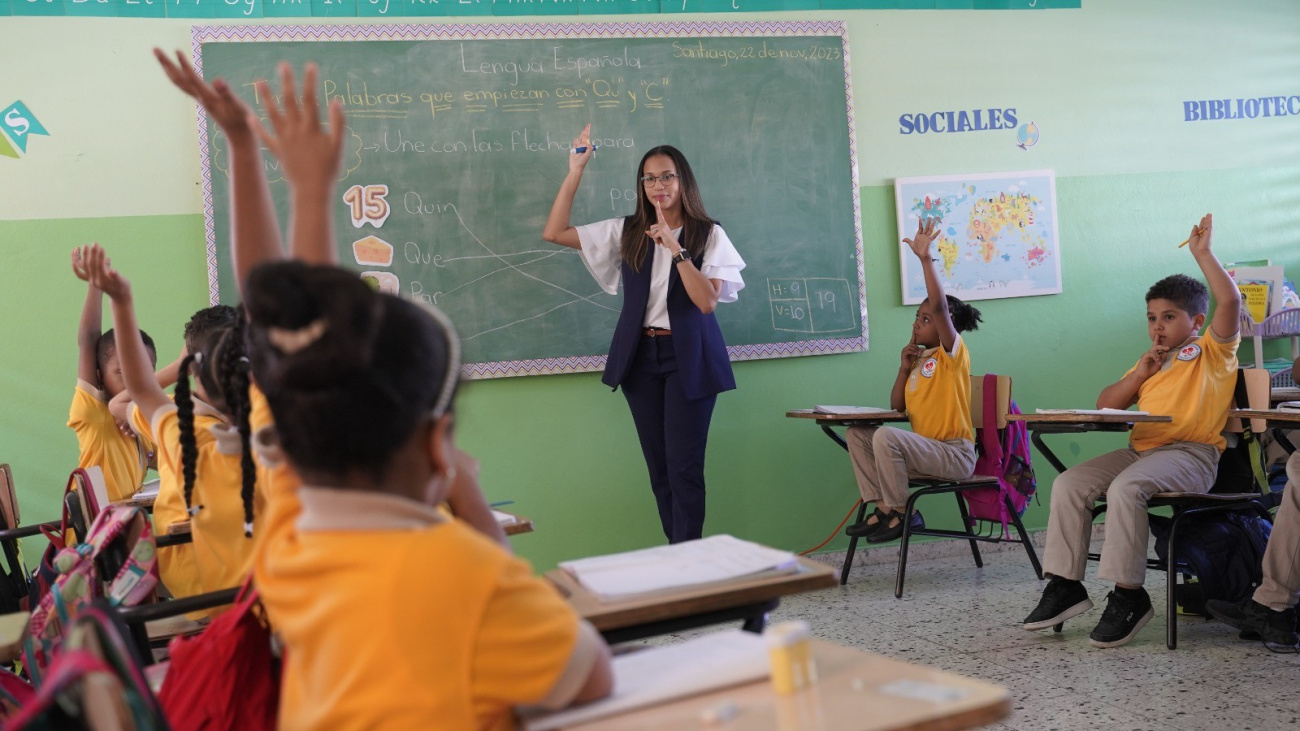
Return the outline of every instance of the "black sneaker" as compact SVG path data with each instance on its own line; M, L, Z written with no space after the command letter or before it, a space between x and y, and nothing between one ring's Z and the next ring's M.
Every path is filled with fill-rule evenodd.
M901 539L903 532L902 511L897 511L889 514L886 518L882 519L878 529L865 536L866 541L870 543L882 543ZM925 527L924 519L919 511L914 511L910 522L911 530L915 531ZM898 518L898 524L892 527L888 525L894 518Z
M1054 576L1045 588L1039 604L1024 621L1023 630L1034 631L1050 628L1091 609L1093 605L1082 583Z
M846 535L860 538L865 537L873 533L883 525L887 514L876 507L871 515L876 518L876 522L870 523L865 519L861 522L850 525L845 529Z
M1104 648L1119 647L1129 642L1153 616L1154 612L1150 598L1144 589L1139 588L1140 595L1135 598L1129 598L1117 590L1109 593L1107 606L1099 623L1090 634L1090 641L1093 646Z
M1300 638L1295 630L1296 626L1296 609L1292 608L1282 611L1277 611L1256 602L1249 598L1236 603L1219 600L1209 600L1206 604L1207 611L1214 617L1234 628L1241 630L1242 639L1261 639L1267 642L1293 646L1300 642Z

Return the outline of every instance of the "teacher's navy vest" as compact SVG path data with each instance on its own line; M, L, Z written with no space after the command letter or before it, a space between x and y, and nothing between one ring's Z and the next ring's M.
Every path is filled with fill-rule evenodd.
M669 274L667 304L672 340L679 374L686 397L691 400L713 396L736 386L725 342L714 314L704 314L691 300L673 263ZM650 290L654 246L648 248L641 262L640 271L635 271L624 261L621 266L624 294L623 305L610 347L602 382L615 389L626 377L644 334L644 321ZM694 262L698 268L702 263L702 257Z

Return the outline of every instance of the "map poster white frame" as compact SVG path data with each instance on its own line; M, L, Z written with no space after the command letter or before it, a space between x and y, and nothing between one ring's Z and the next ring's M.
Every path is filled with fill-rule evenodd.
M942 222L944 209L941 205L945 196L964 204L967 197L977 199L988 197L995 208L1007 202L1004 195L1032 191L1028 220L1043 244L1031 246L1021 237L1002 240L995 238L987 240L968 222L946 221L934 246L940 277L946 292L963 300L978 300L1058 294L1062 292L1061 258L1054 170L1034 170L954 175L897 178L894 182L903 305L917 305L926 298L923 273L914 254L902 240L915 234L921 215L916 210L918 202L930 198ZM958 266L987 268L989 273L978 278L952 276L954 262ZM991 200L990 191L999 192L999 199ZM1023 204L1018 215L1026 215Z

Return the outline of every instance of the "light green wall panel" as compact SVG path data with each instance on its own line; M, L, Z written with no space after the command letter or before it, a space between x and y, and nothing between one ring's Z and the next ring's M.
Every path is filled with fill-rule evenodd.
M1197 273L1192 257L1175 245L1205 210L1216 213L1216 250L1224 260L1268 257L1300 275L1300 249L1293 240L1300 223L1300 167L1058 179L1065 292L1057 296L979 302L986 324L968 337L974 371L1009 374L1022 409L1090 406L1099 390L1124 372L1146 347L1143 294L1152 281L1172 272ZM720 396L708 452L708 533L725 532L800 551L818 544L850 508L857 494L846 455L811 424L784 418L785 410L820 403L884 404L915 311L901 306L892 188L877 186L862 189L873 350L865 353L737 363L738 390ZM0 458L13 464L27 521L53 516L63 482L76 459L75 440L65 424L75 371L75 328L84 290L68 269L67 254L75 244L99 240L134 284L142 325L158 342L163 359L178 349L183 322L205 302L201 217L193 215L0 223L5 265L0 271L0 343L5 344L0 380L6 408L0 411ZM630 416L623 398L602 386L596 373L468 382L458 401L458 440L481 460L484 489L491 500L516 500L513 509L536 520L538 532L513 539L518 551L544 569L569 558L654 544L662 539ZM1115 434L1057 437L1052 447L1070 464L1123 443ZM1038 459L1043 505L1032 505L1025 521L1032 527L1045 527L1050 468ZM956 517L947 499L924 510L933 526ZM841 536L826 550L844 549Z

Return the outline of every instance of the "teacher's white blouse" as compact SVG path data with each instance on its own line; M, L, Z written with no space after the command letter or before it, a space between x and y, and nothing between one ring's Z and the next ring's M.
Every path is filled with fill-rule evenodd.
M621 278L621 238L625 220L620 217L576 227L581 244L580 255L589 272L607 294L616 294ZM745 263L721 226L715 224L710 232L706 245L702 265L702 273L708 278L723 281L718 303L729 303L737 300L739 291L746 286L740 273L745 267ZM664 246L655 245L651 273L651 286L643 327L670 328L666 302L671 263L671 256ZM673 233L680 239L682 229L678 228Z

